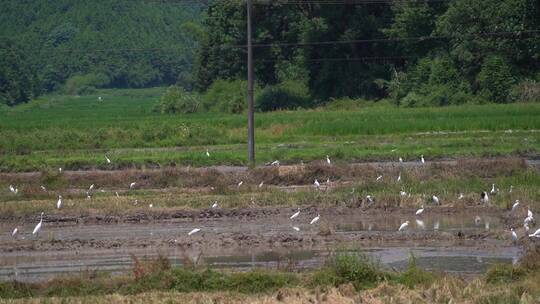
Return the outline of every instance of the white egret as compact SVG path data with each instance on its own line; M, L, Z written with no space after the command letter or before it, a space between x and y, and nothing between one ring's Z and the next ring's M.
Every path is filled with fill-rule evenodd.
M271 165L272 166L279 166L280 164L279 160L276 160L272 162Z
M320 216L320 215L319 213L316 217L311 220L310 225L315 224L318 220L319 222Z
M218 206L219 206L217 201L215 201L211 207L213 209L218 208Z
M425 230L425 224L422 220L418 219L416 219L416 225L423 230Z
M424 212L424 206L422 205L420 209L417 210L415 214L419 216Z
M189 232L188 235L189 236L190 236L202 230L199 228L195 228Z
M407 196L407 193L404 191L400 191L400 196L403 197Z
M35 227L32 233L33 235L38 234L41 229L43 221L43 218L44 212L41 212L41 217L40 221Z
M523 224L525 232L528 233L530 229L528 223L524 223L524 226Z
M43 191L47 191L45 187L42 185L40 187Z
M89 192L93 190L95 186L93 183L92 186L91 184L88 190Z
M318 188L320 187L320 184L318 180L316 179L315 178L314 185L317 189Z
M119 198L119 196L118 192L115 192L116 197Z
M529 216L524 219L524 224L528 224L533 222L534 218L533 220L533 217L529 217Z
M422 154L421 156L421 163L424 164L425 162L424 156Z
M369 202L369 203L373 203L374 201L372 196L371 195L367 195L366 198Z
M402 163L403 163L403 161L402 157L399 157L399 162Z
M257 186L260 188L262 188L264 184L264 181L260 181L262 182Z
M536 230L533 234L529 234L529 237L535 237L540 238L540 228Z
M300 231L300 228L296 226L292 226L292 228L296 231Z
M206 149L206 156L209 157L210 157L210 154L208 149Z
M434 224L434 225L433 229L437 231L438 230L439 230L440 223L438 219Z
M111 160L106 156L108 155L105 155L106 162L109 164L111 164Z
M134 205L138 205L138 201L137 198L134 202Z
M101 96L98 96L98 101L102 101L103 100Z
M153 208L153 204L149 204L149 208Z
M17 194L18 192L18 188L15 188L15 189L14 193Z
M376 181L380 181L381 180L383 176L381 175L379 175L376 179Z
M9 185L9 189L12 193L16 193L16 191L13 185Z
M401 175L400 172L397 178L397 182L400 182L401 180Z
M407 221L401 224L398 230L398 231L402 231L406 229L407 229L408 225L409 225L409 221L407 219Z
M488 192L483 191L481 194L481 199L480 201L485 204L489 203L489 197L487 193Z
M58 169L59 173L62 173L62 168L61 167Z
M490 229L490 222L489 221L485 221L485 229L486 231Z
M511 209L512 212L519 206L520 202L519 200L516 200Z
M240 181L237 185L238 189L239 188L242 186L243 182L244 181Z
M464 198L464 196L461 192L458 197L458 200L460 200Z
M494 195L497 194L498 190L498 189L495 188L495 184L492 184L492 189L490 190L490 194Z
M132 189L136 186L136 182L132 182L131 184L130 182L129 188Z
M528 206L527 217L533 218L533 214L529 207Z
M60 209L62 204L62 197L60 194L57 202L57 209Z
M327 164L330 165L331 165L331 161L328 154L326 157Z
M13 237L17 234L18 230L17 226L16 229L15 227L11 235Z
M86 193L87 195L87 199L90 200L91 198L91 196L90 192L87 191Z
M517 234L516 233L512 227L511 230L511 236L514 243L518 240Z
M298 216L300 213L300 208L298 208L297 212L290 216L290 218L291 220L297 217L298 217Z
M438 197L434 195L433 194L432 199L433 203L438 204L440 204L440 201Z

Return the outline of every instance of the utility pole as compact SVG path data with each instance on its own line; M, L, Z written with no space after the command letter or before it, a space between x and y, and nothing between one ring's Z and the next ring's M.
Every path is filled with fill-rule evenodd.
M247 60L248 68L247 70L248 92L248 150L249 166L254 168L255 164L255 149L254 126L254 103L253 96L254 92L253 83L253 60L252 37L252 28L251 24L252 12L252 0L247 0L247 50L248 56Z

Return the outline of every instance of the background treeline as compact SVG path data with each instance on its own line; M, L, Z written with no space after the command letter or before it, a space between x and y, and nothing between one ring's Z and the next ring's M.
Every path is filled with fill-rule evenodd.
M196 38L202 5L189 5L162 4L157 1L131 0L98 0L94 1L70 0L41 1L37 0L4 0L0 5L0 96L0 102L10 105L26 101L41 93L60 91L70 94L83 94L98 88L147 87L189 82L196 45Z
M347 1L297 0L254 1L253 16L255 50L256 100L258 109L263 111L317 106L336 99L343 103L359 99L384 100L403 106L445 105L466 103L536 101L540 98L540 2L535 0L481 0ZM243 0L185 1L115 0L111 1L20 1L10 0L2 2L0 37L0 102L10 105L26 101L41 93L60 91L70 94L85 94L96 88L150 87L175 84L162 97L155 110L163 112L215 111L237 113L245 110L246 45L246 8Z

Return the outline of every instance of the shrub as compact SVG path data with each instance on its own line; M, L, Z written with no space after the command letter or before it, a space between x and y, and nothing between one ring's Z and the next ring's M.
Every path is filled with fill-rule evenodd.
M110 80L106 74L100 73L89 73L91 74L80 75L76 75L69 78L65 83L63 87L63 90L66 94L77 95L91 94L98 88L105 86L109 84Z
M198 111L201 105L199 98L199 96L193 93L186 92L183 88L176 86L170 86L166 91L161 97L160 101L154 109L154 111L164 113L194 113Z
M434 276L430 273L423 270L418 267L416 261L416 257L411 254L409 260L407 271L400 274L397 280L400 283L408 287L409 288L413 288L417 285L422 284L426 284L430 283L434 280Z
M500 283L498 282L507 283L516 281L526 274L524 270L518 267L514 267L513 265L503 264L496 264L488 269L486 276L486 281L489 283Z
M509 100L513 102L540 102L540 82L528 79L522 81L515 85L510 89Z
M296 81L287 81L275 86L267 86L258 97L256 100L257 108L262 111L270 111L284 109L292 109L309 106L310 99L307 87L303 83Z
M203 96L204 104L204 108L207 110L231 113L242 113L247 107L247 81L243 80L226 80L218 79L210 86Z

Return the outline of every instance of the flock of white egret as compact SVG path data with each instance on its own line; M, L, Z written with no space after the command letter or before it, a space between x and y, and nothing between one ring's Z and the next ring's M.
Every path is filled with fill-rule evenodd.
M533 233L529 234L530 225L534 223L534 217L532 212L529 207L527 210L527 216L524 220L524 229L526 233L530 237L540 238L540 228ZM42 228L44 212L41 212L40 219L31 233L37 236ZM480 196L480 201L485 204L489 203L489 196L487 192L483 191ZM399 226L398 231L406 231L411 221L406 220ZM425 210L424 205L415 212L415 216L420 217L424 214ZM290 216L289 220L294 220L302 213L299 207L296 212ZM517 234L512 227L510 230L512 239L515 243L518 238ZM431 198L433 204L440 205L440 199L434 194ZM320 214L316 214L318 215L312 219L309 224L314 226L320 219ZM59 210L62 206L62 196L59 194L56 206ZM520 205L520 201L516 200L511 209L512 214ZM18 194L18 188L9 184L9 190L14 194ZM492 184L491 195L496 195L500 190L495 187L495 184ZM86 193L88 198L92 198L90 194L96 185L92 184ZM190 236L202 230L201 228L194 228L187 234ZM321 184L316 178L313 184L316 189L320 189ZM367 195L365 199L371 204L375 201L371 195ZM129 184L129 189L134 189L138 183L133 182ZM404 191L400 191L400 197L411 196ZM210 207L214 209L219 207L218 203L216 200ZM328 154L325 161L329 165L333 164ZM12 238L18 233L18 226L12 231ZM280 162L276 160L269 164L275 166L279 166ZM420 162L425 165L425 160L423 155L421 155ZM478 224L481 220L477 215L474 222ZM423 221L415 220L419 226L423 226ZM108 164L112 162L106 154L105 157ZM401 182L401 171L397 178L397 182ZM242 180L236 185L239 189L243 184ZM300 231L299 226L291 226L296 231ZM379 181L384 177L380 174L375 181ZM205 155L210 158L210 153L207 148ZM458 197L460 201L464 196L461 192ZM263 180L258 186L260 189L264 184ZM512 193L513 187L512 185L508 193ZM403 159L400 157L398 162L403 163ZM46 191L45 187L41 186L42 190ZM62 173L62 168L59 168L59 172ZM118 191L114 193L119 197ZM148 207L153 208L152 203ZM327 182L329 185L330 181L328 178ZM136 200L135 204L139 203Z

